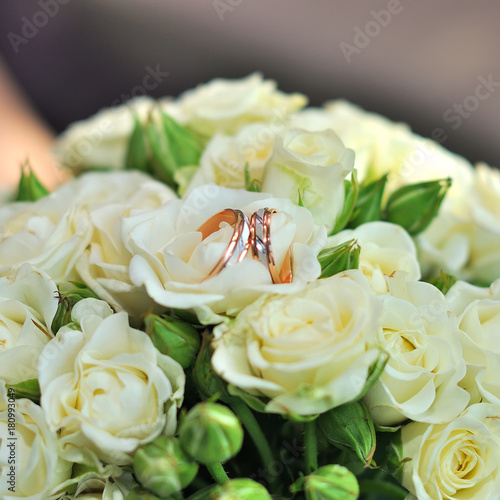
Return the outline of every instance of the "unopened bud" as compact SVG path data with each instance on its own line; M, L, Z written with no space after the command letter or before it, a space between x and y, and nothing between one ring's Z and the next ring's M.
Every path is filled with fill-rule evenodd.
M211 493L208 500L273 500L266 488L261 484L248 478L240 478L229 481L222 485L216 487Z
M188 413L181 425L179 437L184 450L192 457L203 464L207 464L224 462L238 453L243 443L243 429L236 415L227 407L216 403L204 402L196 405Z

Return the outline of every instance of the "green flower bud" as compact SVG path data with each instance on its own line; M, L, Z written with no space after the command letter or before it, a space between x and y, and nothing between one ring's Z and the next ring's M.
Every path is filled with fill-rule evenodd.
M243 429L238 419L230 409L220 404L206 402L197 404L188 413L181 425L179 437L182 445L186 452L196 460L204 464L224 462L238 453L243 443Z
M198 466L184 451L176 438L162 435L136 451L133 462L134 473L137 479L143 486L156 495L160 497L167 497L172 494L181 490L190 484L197 474Z
M57 310L52 323L51 328L54 333L57 333L60 328L70 323L71 321L71 312L74 305L81 300L87 298L93 298L98 299L97 295L91 290L81 283L73 282L72 283L76 288L69 290L63 290L60 286L59 288L60 296Z
M126 498L126 500L159 500L161 499L157 496L153 494L146 489L139 486L136 486L129 492Z
M359 261L360 247L355 239L353 239L334 247L322 250L317 257L322 267L322 272L320 278L326 278L345 270L350 269L357 269L359 266Z
M387 202L385 213L386 220L402 226L412 235L416 235L426 229L437 214L446 193L451 185L451 178L408 185L402 187L392 193Z
M360 186L357 198L348 227L353 228L365 223L381 219L382 208L381 210L383 196L387 180L387 175L384 175L379 179L367 184Z
M155 346L160 352L169 356L179 363L185 369L191 366L200 347L200 337L198 331L191 325L179 319L172 318L165 315L148 314L145 319L145 326L146 332L151 338Z
M264 486L257 482L246 478L240 478L229 481L222 485L216 487L209 496L209 500L271 500L272 498Z
M318 423L325 436L329 442L338 448L354 452L364 464L369 465L372 459L376 446L376 435L373 421L369 412L365 404L359 400L355 402L348 403L333 409L320 415L318 419Z
M211 359L213 352L210 342L211 338L207 335L203 335L202 344L194 365L192 374L196 386L202 399L208 399L217 394L223 397L227 397L226 383L213 371L211 364Z
M319 468L312 474L301 479L303 483L302 488L305 493L306 500L356 500L359 495L359 486L356 478L353 473L343 466L337 465L328 465Z
M49 194L49 190L40 182L27 161L21 166L21 177L18 186L18 190L16 198L16 201L35 201L42 198L48 194Z
M204 147L201 140L165 113L159 111L151 114L148 121L145 126L145 132L150 153L149 161L151 170L156 178L164 182L174 189L177 187L175 180L175 173L180 167L187 166L199 165L199 160Z

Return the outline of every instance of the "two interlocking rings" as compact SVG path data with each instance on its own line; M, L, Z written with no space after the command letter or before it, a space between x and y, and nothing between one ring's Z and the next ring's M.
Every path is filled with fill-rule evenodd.
M215 276L224 268L241 262L250 251L252 257L267 266L273 283L292 283L292 265L289 249L280 270L277 269L271 245L271 220L272 214L278 211L274 209L264 208L254 212L250 219L240 210L234 209L225 209L216 214L201 225L198 229L204 239L220 229L220 223L225 222L234 228L232 237L223 255L205 279Z

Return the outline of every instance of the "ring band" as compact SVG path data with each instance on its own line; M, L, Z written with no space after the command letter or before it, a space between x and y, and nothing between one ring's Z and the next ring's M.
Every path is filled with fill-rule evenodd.
M293 277L290 250L288 250L281 268L279 272L276 266L271 244L271 218L272 214L278 211L274 209L265 208L259 210L252 215L250 222L250 239L253 256L259 260L263 264L267 266L274 284L291 283Z
M210 272L204 279L208 279L219 273L224 267L233 265L243 260L247 253L250 247L250 225L247 217L241 210L225 209L213 216L201 225L197 231L202 233L202 241L210 235L219 230L221 222L225 222L234 227L234 231L227 248L221 258Z

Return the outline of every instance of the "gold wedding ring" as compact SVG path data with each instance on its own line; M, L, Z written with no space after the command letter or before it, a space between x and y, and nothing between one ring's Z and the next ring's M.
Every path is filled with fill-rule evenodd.
M230 241L224 253L215 266L205 278L208 279L218 274L224 268L235 264L242 261L245 257L250 247L250 228L247 216L241 210L225 209L213 216L200 226L198 230L202 235L202 241L209 236L220 229L221 222L225 222L234 227L234 231Z
M284 283L291 283L293 277L290 250L288 250L281 268L279 272L276 266L271 244L271 220L272 214L278 211L274 209L265 208L257 210L252 216L250 222L250 240L253 256L258 259L261 263L267 266L272 279L273 283L277 284Z

